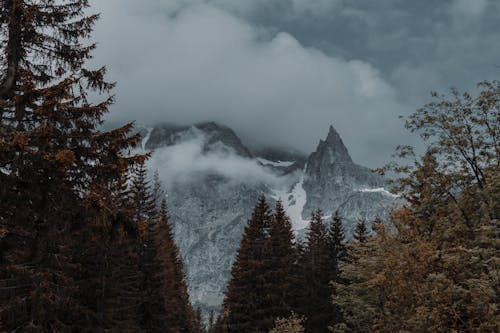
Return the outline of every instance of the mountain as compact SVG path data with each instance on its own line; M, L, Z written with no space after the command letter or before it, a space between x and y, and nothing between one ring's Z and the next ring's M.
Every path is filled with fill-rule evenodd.
M338 210L346 220L346 228L350 232L359 219L373 220L377 217L387 218L388 208L394 201L394 196L384 189L385 180L379 175L367 168L354 163L340 136L331 125L325 141L321 140L316 150L308 158L305 171L303 188L307 194L307 200L304 206L304 211L309 212L318 208L329 214Z
M161 147L174 145L185 140L190 137L195 137L201 133L207 136L208 139L202 149L206 152L213 151L222 149L227 151L232 150L237 154L251 159L252 155L248 149L244 146L239 138L231 128L213 122L206 122L188 126L180 126L169 124L156 125L151 132L147 141L144 147L149 150L154 150Z
M272 206L277 199L282 200L298 235L303 234L308 222L308 217L314 209L321 208L327 216L338 210L345 218L345 225L348 235L352 234L355 223L362 218L372 221L376 216L387 218L390 207L395 201L394 197L383 188L384 179L369 170L353 162L339 134L331 126L326 139L320 141L316 151L308 156L292 149L275 148L249 149L231 128L212 122L208 122L187 126L161 124L148 129L144 128L140 130L143 140L143 148L153 151L148 166L151 170L157 169L164 184L170 207L169 211L177 242L180 248L186 268L190 294L193 302L205 310L218 309L221 303L225 286L230 275L231 266L245 226L260 193L266 194Z

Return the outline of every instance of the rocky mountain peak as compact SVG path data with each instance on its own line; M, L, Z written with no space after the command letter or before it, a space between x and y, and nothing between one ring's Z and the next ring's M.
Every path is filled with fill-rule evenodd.
M308 156L289 148L275 148L271 145L266 148L256 149L250 152L234 131L228 127L214 122L205 122L187 126L178 126L170 124L162 124L140 130L145 148L153 151L153 156L158 157L156 167L161 177L172 173L177 166L170 150L158 148L173 146L180 146L191 140L202 147L201 153L197 148L196 153L206 154L212 163L208 172L200 172L201 168L194 168L196 177L181 177L165 188L171 209L171 221L177 242L185 263L191 299L207 313L211 310L219 311L223 298L223 292L231 273L231 267L245 226L259 195L265 193L270 201L281 199L298 232L308 224L308 219L312 211L319 208L329 215L338 210L343 216L347 235L351 234L357 220L361 215L371 221L375 216L385 218L394 199L383 187L384 180L366 168L353 163L346 147L336 130L331 126L325 140L321 140L315 152ZM224 176L227 171L242 166L244 177ZM225 158L226 151L232 158L234 154L239 155L238 163L229 165L234 159ZM248 182L249 172L255 172L255 181ZM221 172L213 172L212 166L217 165Z
M146 149L153 150L158 148L170 146L178 144L184 140L202 135L204 135L206 140L205 144L203 148L204 152L232 150L239 155L250 159L252 155L246 146L242 143L240 139L232 129L226 126L213 122L204 122L189 126L182 126L171 124L160 124L155 126L152 130L145 145Z
M319 144L316 151L310 156L308 164L320 166L324 167L329 165L340 164L349 164L353 163L348 151L343 141L338 133L333 126L330 126L328 134L326 140L320 140Z
M321 140L315 152L311 154L308 160L305 175L304 188L308 194L308 199L304 208L307 214L314 209L319 208L325 211L331 211L332 207L337 207L351 195L359 189L371 189L383 186L384 180L379 176L375 174L367 168L358 165L353 162L344 143L337 131L331 125L326 140Z
M207 146L204 148L208 151L213 150L214 146L220 144L224 146L232 149L239 155L244 157L251 158L252 155L247 147L242 143L240 139L234 131L230 128L226 126L219 124L215 122L205 122L203 123L199 123L193 126L206 134L208 138Z

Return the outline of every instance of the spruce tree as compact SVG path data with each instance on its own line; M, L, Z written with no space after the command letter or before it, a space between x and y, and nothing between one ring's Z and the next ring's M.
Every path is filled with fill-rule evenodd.
M154 234L154 242L156 246L156 256L155 261L160 269L155 275L155 279L159 285L159 290L156 295L161 301L161 321L167 332L176 332L187 333L196 332L198 328L198 324L195 318L195 313L190 303L182 260L178 249L175 243L171 226L168 220L167 202L164 198L161 202L160 215L160 219L157 230Z
M347 253L345 242L345 238L344 229L342 223L342 218L337 210L333 216L332 214L332 220L327 231L327 242L328 252L330 256L329 263L330 261L329 270L329 284L341 282L341 269L343 261L346 259ZM342 320L341 309L334 304L332 308L332 317L329 323L332 326L343 321Z
M272 216L269 231L269 236L265 245L266 247L265 265L264 269L265 285L265 317L269 322L266 324L269 330L277 318L288 316L293 310L294 297L296 293L295 287L297 283L296 266L296 258L295 239L290 220L285 211L281 201L277 201L274 214Z
M266 296L264 292L265 282L264 265L265 253L264 248L268 235L268 230L270 225L271 215L265 196L261 195L249 221L246 227L232 268L231 275L224 301L220 318L220 327L227 333L265 332L268 325L267 315L262 312L265 307L265 301Z
M360 243L366 243L368 240L369 235L368 233L368 229L366 223L366 219L360 219L356 225L355 232L353 236L355 240L359 242Z
M345 258L346 254L345 235L344 228L342 222L342 218L337 210L333 216L332 215L332 220L327 232L328 234L327 238L329 246L329 250L333 257L332 258L333 266L335 266L335 276L339 275L339 263Z
M145 227L149 221L155 218L156 200L158 198L153 198L151 185L147 178L147 171L144 164L140 164L134 169L131 187L131 195L132 203L134 206L135 212L134 221L137 223L142 223ZM158 193L154 194L158 196Z
M328 243L328 235L326 227L323 222L323 215L320 209L312 213L304 251L301 260L301 266L303 286L302 285L303 294L300 298L300 302L299 313L306 317L305 326L305 332L328 332L328 328L333 310L331 302L331 291L330 284L332 263Z
M98 281L98 275L104 276L107 267L128 276L112 259L115 253L124 263L125 253L135 253L128 241L133 235L133 230L119 241L113 238L116 231L128 228L111 203L111 188L132 163L143 160L141 156L124 157L122 151L137 143L138 136L128 137L130 125L108 132L102 132L97 129L113 98L108 96L100 103L92 104L87 97L92 92L108 94L114 85L104 80L105 69L90 70L83 67L95 45L83 45L80 40L88 40L97 16L83 13L89 5L86 0L57 3L53 1L4 0L0 9L0 22L2 37L2 54L0 61L7 60L0 68L0 224L1 236L0 243L0 279L9 291L8 295L1 295L0 320L3 329L10 331L48 331L91 330L111 324L111 316L103 296L114 288L106 289L93 301L81 292L87 284ZM96 265L88 263L83 254L100 253ZM110 280L102 279L98 286L104 288ZM134 318L131 312L121 311L122 315Z

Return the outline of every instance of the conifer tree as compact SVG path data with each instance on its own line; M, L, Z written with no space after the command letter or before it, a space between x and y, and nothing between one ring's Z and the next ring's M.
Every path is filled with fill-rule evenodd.
M329 248L329 252L332 256L332 263L333 271L332 280L334 280L338 277L339 273L340 266L340 262L343 261L346 255L345 237L344 228L342 222L342 218L337 210L333 216L332 215L332 220L327 232L328 233L327 237Z
M137 142L138 136L128 137L131 124L109 132L101 132L97 128L113 99L109 96L102 102L93 105L88 99L89 92L108 93L114 85L104 80L105 69L90 70L83 67L95 46L80 43L89 37L98 15L85 16L84 10L89 6L86 0L65 1L60 3L53 1L4 0L0 9L1 43L0 78L0 227L3 236L0 240L0 280L11 290L0 307L0 322L6 331L67 331L71 328L87 330L112 324L111 315L101 308L103 296L93 302L81 292L89 281L98 281L97 275L105 271L104 267L119 268L110 260L115 253L125 260L124 253L134 252L127 242L133 235L133 230L120 241L111 241L109 235L118 230L125 231L124 219L118 218L110 201L112 184L118 180L131 164L144 160L142 156L125 157L122 152ZM108 258L98 257L97 272L87 271L91 266L81 254L98 253L97 248L105 251ZM132 312L121 311L124 316Z
M271 328L276 318L288 316L293 311L294 297L296 293L297 282L296 265L297 258L295 246L295 239L290 220L285 211L281 201L277 201L274 213L271 218L268 239L265 245L266 247L264 272L265 286L265 312L266 318L270 321L266 324Z
M298 312L306 318L305 325L305 332L328 332L328 328L332 312L330 280L331 278L332 257L329 251L327 229L323 222L323 215L320 209L312 213L305 248L301 259L302 285L303 294L300 298Z
M332 214L332 220L327 231L327 241L328 253L330 256L329 262L330 262L328 273L329 273L329 280L330 284L340 282L341 280L341 267L347 255L347 252L345 242L345 236L341 216L337 210L333 216ZM342 322L341 309L337 306L333 304L332 313L332 317L329 324L332 325Z
M366 243L368 240L368 229L366 223L366 219L362 218L364 219L360 219L356 225L355 232L353 236L355 240L359 242L360 243Z
M264 292L265 283L264 266L265 253L264 249L268 234L268 230L270 225L271 215L265 196L261 195L249 221L246 227L237 253L235 262L232 267L231 276L223 304L222 312L220 316L220 326L225 333L265 332L269 329L268 325L267 314L265 314L265 301L266 296Z
M134 220L137 224L142 222L145 226L151 220L155 218L155 211L156 207L155 198L153 198L151 185L147 178L147 171L144 164L139 164L134 170L131 187L131 197L135 212ZM158 196L158 193L154 194Z
M179 332L186 333L197 332L199 325L195 317L195 313L190 303L182 260L178 249L175 243L171 226L168 220L168 213L166 200L162 198L160 212L160 221L158 225L158 229L154 234L154 240L156 247L156 256L155 261L160 269L155 278L159 285L159 290L156 295L161 299L162 317L161 321L165 328L166 332Z

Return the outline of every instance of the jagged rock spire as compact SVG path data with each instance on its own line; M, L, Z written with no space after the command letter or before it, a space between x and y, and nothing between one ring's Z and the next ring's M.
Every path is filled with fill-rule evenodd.
M347 149L340 136L333 126L331 125L329 129L328 135L325 141L321 140L316 151L316 157L330 164L339 163L352 163L352 160Z

